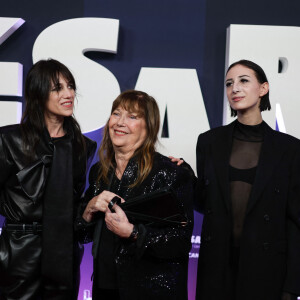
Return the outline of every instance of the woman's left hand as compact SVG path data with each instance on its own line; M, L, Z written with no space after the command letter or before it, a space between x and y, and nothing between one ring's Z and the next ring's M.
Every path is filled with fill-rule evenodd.
M168 156L171 160L173 162L177 163L178 166L182 164L184 161L182 158L176 158L172 156Z
M122 209L116 204L113 207L115 213L113 213L109 210L106 211L105 216L105 221L108 229L117 235L122 238L129 238L133 230L133 224L131 224L128 220L126 215Z

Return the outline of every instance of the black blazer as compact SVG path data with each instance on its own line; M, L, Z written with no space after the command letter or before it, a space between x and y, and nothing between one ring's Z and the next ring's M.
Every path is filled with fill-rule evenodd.
M236 293L238 300L273 300L280 299L282 291L286 291L300 295L300 161L299 140L291 136L273 130L264 122L264 139L259 160L255 179L247 206L240 246L239 272ZM197 146L197 170L198 174L197 195L195 202L196 209L204 214L202 229L198 267L197 290L197 299L226 299L231 300L228 289L228 280L232 227L232 221L229 182L229 160L231 149L233 130L235 122L228 125L214 129L199 135Z

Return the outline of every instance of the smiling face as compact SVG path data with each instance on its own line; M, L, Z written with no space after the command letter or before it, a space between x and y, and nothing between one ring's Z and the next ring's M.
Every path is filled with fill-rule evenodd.
M261 83L258 81L254 71L242 65L236 65L229 70L226 76L226 81L225 81L227 96L230 105L232 109L236 110L238 114L247 112L256 114L260 114L260 104L261 98L269 91L269 86L267 82Z
M46 102L44 114L46 123L47 123L47 120L55 118L61 119L62 117L72 116L73 112L75 93L74 86L68 82L67 82L65 78L59 75L59 81L56 85L52 83L51 88L47 102Z
M121 151L124 152L132 152L132 153L142 145L146 138L147 132L146 123L144 117L140 116L137 112L130 112L120 106L119 105L112 113L110 117L108 125L110 138L114 148L115 152Z

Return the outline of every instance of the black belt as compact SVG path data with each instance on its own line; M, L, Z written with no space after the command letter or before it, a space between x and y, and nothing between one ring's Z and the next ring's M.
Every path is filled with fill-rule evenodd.
M31 233L32 234L37 234L42 232L42 224L41 224L37 222L33 222L32 224L16 224L6 223L5 228L5 230L10 231L14 231L21 232L25 234Z

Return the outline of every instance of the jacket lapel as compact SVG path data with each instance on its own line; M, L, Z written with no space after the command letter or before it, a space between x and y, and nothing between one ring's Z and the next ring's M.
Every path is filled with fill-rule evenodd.
M280 158L284 151L284 147L277 144L277 140L274 135L274 131L264 122L264 140L262 146L260 155L256 174L254 182L251 193L249 199L246 214L250 212L254 206L257 201L259 200L260 196L269 180L272 178L273 171L280 159Z
M218 180L221 188L221 193L224 197L225 205L229 213L231 205L229 191L229 161L232 145L233 128L236 121L235 121L230 124L226 126L224 126L224 130L221 131L220 134L212 144L212 151L213 161Z

